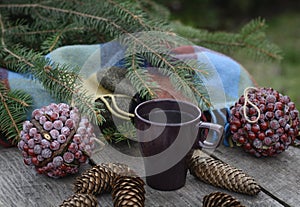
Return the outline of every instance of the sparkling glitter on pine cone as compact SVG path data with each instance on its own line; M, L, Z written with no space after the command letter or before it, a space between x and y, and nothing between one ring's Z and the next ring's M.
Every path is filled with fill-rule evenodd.
M91 155L94 145L95 134L92 125L87 118L81 117L77 107L70 107L68 104L62 103L57 104L53 103L39 109L35 109L32 113L32 119L24 122L23 125L23 129L20 134L21 139L17 146L21 151L26 165L34 166L38 173L47 175L51 177L63 177L69 174L77 173L81 164L86 162L87 158Z
M244 207L246 206L242 205L240 201L228 194L220 192L214 192L207 195L203 198L203 207Z
M219 160L214 159L210 157L193 156L189 162L189 167L190 173L202 181L212 185L236 192L251 195L257 195L260 191L260 187L253 178L246 174L241 170L231 166Z
M113 185L112 192L112 197L114 205L114 207L144 207L145 203L145 191L144 187L145 183L144 182L140 177L136 176L118 176L115 181Z
M63 203L58 207L98 207L98 203L97 199L94 195L88 194L74 194L69 198L63 201Z
M263 156L272 156L280 153L286 150L294 141L298 134L299 116L299 112L296 108L295 105L288 96L284 96L277 91L271 88L251 88L248 93L240 97L240 98L231 109L230 126L230 130L233 135L232 140L239 146L243 147L244 150L258 157Z
M88 193L96 195L104 193L109 193L111 192L113 183L117 176L124 175L133 175L135 174L128 166L124 164L114 163L103 163L92 167L92 168L85 171L82 175L77 178L74 184L74 189L76 193Z

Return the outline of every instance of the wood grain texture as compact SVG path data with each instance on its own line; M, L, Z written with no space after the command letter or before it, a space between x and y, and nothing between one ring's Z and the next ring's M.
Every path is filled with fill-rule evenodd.
M65 178L56 179L50 178L44 175L40 175L35 172L35 170L30 167L25 165L23 162L22 156L20 152L17 148L12 148L6 149L0 148L0 167L1 171L0 182L0 204L6 207L38 207L43 206L47 207L58 206L66 198L72 194L73 181L76 176L77 175L73 175ZM89 167L87 164L83 169Z
M272 198L261 191L257 196L250 196L232 192L218 188L202 182L196 179L195 177L188 173L186 183L184 187L178 190L166 192L167 191L159 191L155 190L148 186L146 186L146 206L153 207L166 207L176 206L183 207L188 206L193 207L198 206L202 206L202 200L204 196L212 192L219 191L227 193L235 197L241 201L244 205L252 207L268 207L272 206L277 207L282 207L282 205ZM129 150L126 146L118 148L114 148L110 146L106 146L103 151L94 155L92 158L96 163L115 162L120 162L128 164L132 168L141 176L145 175L143 162L141 157L137 146L133 144ZM105 206L108 205L105 203L111 199L109 195L101 196L100 203Z
M239 148L228 148L221 145L214 153L214 155L225 162L241 169L248 173L249 175L253 176L260 185L275 196L289 205L294 207L298 207L300 203L300 161L300 148L290 147L284 152L280 154L275 157L257 158L250 155Z
M24 164L21 154L18 149L14 148L5 149L0 147L0 167L1 171L0 182L0 206L11 207L47 207L58 206L65 199L73 194L73 184L75 177L80 175L79 174L57 179L50 178L43 175L39 175L32 169ZM299 149L291 148L276 158L258 159L251 156L236 148L227 148L222 146L212 154L234 166L242 169L247 173L252 176L266 189L286 202L291 206L296 207L299 203L299 153ZM155 190L146 185L146 207L166 207L177 206L181 207L189 206L191 207L202 206L202 200L204 196L212 192L219 191L227 193L239 199L245 206L252 207L268 207L270 206L279 207L283 206L271 197L263 192L261 192L256 196L250 196L232 192L215 187L200 181L188 173L185 187L178 190L168 192ZM113 147L106 145L104 149L91 158L97 163L114 162L119 162L127 164L142 176L144 175L144 168L142 159L137 146L134 143L130 148L123 146ZM100 206L109 207L113 206L112 199L110 194L105 194L97 197ZM90 167L88 164L81 168L81 172Z

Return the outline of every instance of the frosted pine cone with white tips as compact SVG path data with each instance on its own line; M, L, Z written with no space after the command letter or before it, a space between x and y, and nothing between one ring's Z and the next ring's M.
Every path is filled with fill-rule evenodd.
M51 177L63 177L69 174L73 174L77 172L80 165L85 162L92 152L94 147L93 141L95 136L92 125L86 117L81 117L77 107L70 107L68 104L62 103L57 104L53 103L39 109L35 109L32 113L32 119L24 122L23 125L23 129L20 134L21 139L17 146L22 152L25 164L34 166L38 173L47 175ZM83 126L89 129L82 130ZM84 147L79 147L84 143Z

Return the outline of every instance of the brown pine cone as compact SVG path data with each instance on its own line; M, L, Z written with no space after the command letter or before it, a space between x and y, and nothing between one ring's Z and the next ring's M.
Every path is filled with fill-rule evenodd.
M74 194L69 198L63 201L63 203L58 207L98 207L98 202L96 197L90 194Z
M190 173L202 181L213 185L219 187L236 192L251 195L257 195L260 191L260 187L253 178L246 174L241 170L227 164L219 160L214 159L210 157L194 156L196 157L192 157L189 163L189 167Z
M237 199L225 193L219 192L215 192L205 196L203 199L203 207L246 207L240 203Z
M145 183L144 182L140 177L134 176L120 176L118 177L117 177L114 183L112 192L112 196L114 204L114 207L144 207L145 199L145 191L144 187Z
M111 192L111 188L112 184L115 174L111 169L105 166L99 165L97 165L86 171L79 177L77 177L74 186L75 186L74 191L77 193L89 193L95 195L107 192Z
M97 195L103 193L109 193L111 192L113 183L115 178L120 175L135 175L134 171L130 169L127 165L123 164L115 163L104 163L97 165L88 170L83 173L80 177L76 178L75 184L74 184L76 193L89 193L95 195Z

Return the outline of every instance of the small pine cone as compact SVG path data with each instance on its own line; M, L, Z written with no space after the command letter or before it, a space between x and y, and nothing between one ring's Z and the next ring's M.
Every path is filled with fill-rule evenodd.
M74 185L74 191L77 193L87 193L91 194L96 195L107 192L107 193L111 192L111 188L115 175L115 173L109 168L105 166L99 165L97 165L84 172L81 176L76 178Z
M111 192L114 181L119 175L136 175L134 171L130 169L127 165L118 163L104 163L97 165L86 171L79 177L76 179L75 184L75 192L78 193L90 193L96 195L103 193L109 193Z
M63 203L58 207L98 207L98 203L97 199L94 195L88 194L74 194L69 198L63 201Z
M145 183L144 182L140 177L136 176L121 176L117 177L113 186L112 195L113 200L114 204L114 207L124 207L122 206L131 207L144 207L145 199L145 191L144 187Z
M246 174L241 170L227 164L219 160L214 159L210 157L194 156L196 157L192 157L189 163L189 167L190 173L202 181L213 185L219 187L236 192L251 195L257 195L260 191L260 187L253 178Z
M205 196L203 199L203 207L246 207L240 203L237 199L225 193L219 192L215 192Z

